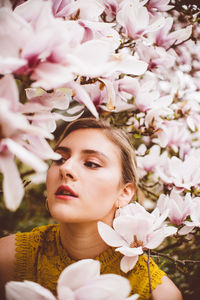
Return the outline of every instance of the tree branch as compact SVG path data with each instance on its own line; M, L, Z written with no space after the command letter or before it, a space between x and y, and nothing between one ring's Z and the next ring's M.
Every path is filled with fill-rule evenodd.
M195 263L200 264L200 260L187 260L189 259L184 260L176 259L167 254L162 253L155 251L151 251L151 254L158 256L164 257L176 263L180 263L178 264L184 265L188 263Z

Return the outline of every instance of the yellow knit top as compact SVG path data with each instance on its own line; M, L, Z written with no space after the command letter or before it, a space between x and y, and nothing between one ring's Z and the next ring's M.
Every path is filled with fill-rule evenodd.
M30 232L24 233L16 233L16 248L15 271L14 280L20 281L27 280L36 282L48 289L56 295L56 287L58 278L63 269L75 262L68 255L66 251L61 244L59 230L59 225L55 224L39 227L34 229ZM140 297L140 300L150 298L149 287L149 281L147 265L147 255L141 255L134 269L126 273L122 272L120 269L120 261L123 255L113 249L115 248L109 248L95 259L101 262L101 274L112 273L120 275L128 278L131 285L131 294L139 293ZM150 259L151 285L153 290L161 281L162 276L166 274Z

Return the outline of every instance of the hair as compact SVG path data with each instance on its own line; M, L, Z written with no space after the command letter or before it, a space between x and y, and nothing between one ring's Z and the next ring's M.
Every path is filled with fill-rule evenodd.
M62 140L72 132L81 129L97 129L102 130L105 135L107 136L110 141L117 145L120 150L121 155L122 169L122 179L124 184L131 182L135 185L135 190L137 190L138 179L137 170L136 158L134 149L127 133L121 129L113 127L112 128L108 121L93 118L84 118L78 119L68 124L59 139L55 146L55 148L60 144Z

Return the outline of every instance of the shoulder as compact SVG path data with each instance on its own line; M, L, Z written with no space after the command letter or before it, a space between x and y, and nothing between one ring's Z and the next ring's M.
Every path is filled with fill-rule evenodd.
M13 280L14 269L15 251L15 235L9 235L11 236L4 237L0 239L0 267L1 265L0 272L0 295L2 295L4 294L4 286L7 281Z
M162 279L162 283L157 285L157 287L153 290L152 295L152 300L181 300L183 299L181 293L174 283L166 276L163 276Z
M9 236L1 238L0 241L0 266L1 264L0 273L0 280L6 281L5 282L11 279L12 279L13 271L14 267L15 251L15 239L16 235L14 234Z

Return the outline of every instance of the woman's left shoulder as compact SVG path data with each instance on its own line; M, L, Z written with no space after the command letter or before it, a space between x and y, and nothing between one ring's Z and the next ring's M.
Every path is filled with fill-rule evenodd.
M152 300L181 300L183 299L180 291L170 278L164 275L162 278L162 283L157 285L155 289L153 290L152 295Z

